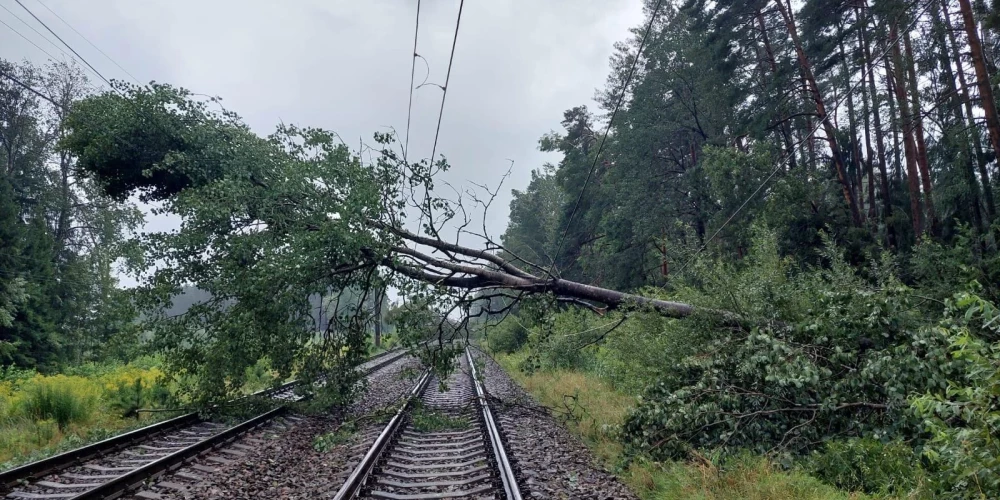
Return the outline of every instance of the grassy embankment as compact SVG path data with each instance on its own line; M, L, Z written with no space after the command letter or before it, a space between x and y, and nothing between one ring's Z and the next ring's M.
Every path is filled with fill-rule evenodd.
M707 459L696 462L655 463L647 461L633 461L618 472L618 477L643 499L671 499L676 498L726 500L783 499L866 499L868 495L840 491L803 472L782 470L763 457L748 456L726 461L722 467ZM599 459L610 467L620 464L623 450L611 431L621 424L634 399L618 391L592 373L560 369L544 370L526 374L517 368L528 354L522 351L513 354L497 356L497 360L515 380L541 403L549 407L573 412L574 418L567 421L568 428L580 437ZM572 404L567 404L566 395L576 398Z
M128 365L107 365L89 364L68 369L62 374L43 375L33 371L10 369L0 371L0 470L110 436L128 429L146 425L173 413L135 413L138 408L162 407L170 401L170 389L163 384L163 374L154 359L145 359Z
M183 409L185 403L178 398L178 385L173 382L168 382L156 358L145 357L128 364L86 364L64 369L63 373L44 375L30 370L0 369L0 470L4 470L178 415L181 411L135 411L141 409L166 410ZM248 393L270 386L275 375L265 361L248 368L244 392Z

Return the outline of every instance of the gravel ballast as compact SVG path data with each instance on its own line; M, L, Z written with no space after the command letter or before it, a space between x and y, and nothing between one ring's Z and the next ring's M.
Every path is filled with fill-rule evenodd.
M233 443L240 456L215 452L201 456L190 465L179 468L179 472L192 471L201 479L194 481L169 474L144 491L155 494L164 499L224 498L231 499L308 499L332 497L357 464L381 429L383 423L363 421L358 424L355 432L346 435L344 441L323 452L314 448L315 437L338 430L345 420L368 414L393 403L405 395L413 386L412 374L419 369L419 362L410 356L383 368L371 375L364 395L341 415L293 416L246 435ZM205 472L191 465L214 469L214 472ZM186 486L179 489L164 484ZM224 457L224 462L209 457Z
M554 499L637 499L635 495L603 467L581 441L570 433L525 391L490 357L479 351L474 351L483 368L484 387L490 396L502 403L491 405L505 439L508 455L512 457L520 474L522 494L525 498Z

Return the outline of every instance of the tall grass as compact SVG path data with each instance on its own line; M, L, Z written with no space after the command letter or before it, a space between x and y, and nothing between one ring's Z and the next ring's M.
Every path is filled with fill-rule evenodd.
M92 419L96 405L96 397L88 390L79 390L64 380L50 380L57 377L52 377L47 380L41 381L26 388L22 401L22 414L36 420L54 420L60 431L64 431L72 424L83 424L88 422Z
M165 407L171 399L161 371L147 360L144 365L84 365L67 370L68 374L43 375L32 372L7 370L0 371L0 470L96 439L100 439L129 428L146 425L159 418L174 416L168 413L138 415L135 411L138 407Z

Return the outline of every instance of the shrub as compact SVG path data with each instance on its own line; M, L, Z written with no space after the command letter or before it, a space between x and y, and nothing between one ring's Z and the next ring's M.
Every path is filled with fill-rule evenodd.
M609 323L607 319L595 317L592 313L578 309L570 309L546 317L530 329L529 340L533 351L537 356L537 366L544 369L568 369L585 370L593 366L596 359L596 347L592 347L596 341L614 322Z
M923 474L919 464L919 456L908 446L899 441L886 443L866 438L856 439L829 441L822 451L816 451L805 460L806 469L812 474L827 483L849 491L862 491L868 493L900 493L910 491L917 487Z
M913 408L923 419L924 428L933 436L923 451L933 466L932 481L939 497L966 498L1000 498L1000 441L996 438L1000 430L1000 339L1000 313L994 305L971 293L964 293L947 302L948 313L940 328L950 339L949 357L961 367L961 371L955 376L949 378L946 388L932 390L912 400Z
M839 250L828 242L823 258L827 263L823 269L796 271L778 256L773 237L760 237L743 264L735 266L697 264L693 269L700 293L680 289L699 305L740 312L748 324L740 329L687 322L680 331L690 343L689 352L681 361L665 365L665 375L645 392L640 403L622 427L626 442L637 451L648 451L658 458L686 458L691 448L745 448L759 453L784 452L801 455L829 437L920 438L919 423L909 410L908 395L944 385L957 368L947 357L947 337L935 328L923 325L915 310L919 304L911 291L889 272L893 268L886 259L859 273L844 261Z
M517 317L508 317L497 325L489 327L487 331L487 338L488 346L491 352L509 354L514 352L521 348L528 340L529 331Z
M58 426L60 430L65 430L71 423L86 423L93 415L96 403L95 394L79 381L77 377L69 377L58 375L51 377L36 377L24 390L24 394L21 403L24 415L37 420L54 420Z
M248 366L245 370L245 375L244 390L247 392L255 392L272 386L277 378L277 374L271 367L270 361L267 357L259 359L253 366Z

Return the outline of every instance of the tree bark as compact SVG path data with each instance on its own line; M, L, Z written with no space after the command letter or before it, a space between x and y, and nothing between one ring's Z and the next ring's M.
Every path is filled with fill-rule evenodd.
M923 126L922 110L919 98L919 88L915 68L915 62L909 33L903 33L902 37L906 54L905 64L909 83L912 108L910 110L916 144L917 164L923 190L926 215L929 225L929 232L936 236L938 223L933 202L932 183L929 170Z
M956 87L949 47L944 32L948 29L941 19L941 9L940 1L935 1L933 5L933 29L935 41L939 47L937 51L943 75L944 91L948 97L947 102L954 119L952 127L955 134L961 138L962 148L964 152L964 164L963 175L972 197L973 220L977 233L983 235L985 229L981 206L982 202L979 183L976 178L974 163L978 163L978 157L974 153L969 129L965 128L966 120L963 114L960 93Z
M866 4L863 9L864 16L859 15L862 25L858 32L865 60L864 61L868 91L866 95L870 95L872 116L877 152L877 162L879 173L880 194L883 207L883 220L888 220L892 214L892 207L886 163L886 151L881 121L881 112L878 93L875 81L875 70L872 58L871 48L866 34L869 23L868 8ZM887 238L889 247L896 247L894 226L887 223ZM866 140L869 150L869 159L871 163L871 146L867 136L867 127L866 129ZM870 111L866 109L864 114L868 115ZM866 128L868 123L866 119Z
M812 71L810 63L805 53L797 32L795 22L782 0L776 0L775 2L782 17L793 43L799 65L812 96L819 118L822 122L831 151L834 170L841 185L844 197L850 211L853 224L857 227L862 226L862 218L855 198L852 191L836 136L836 129L828 116L823 98Z
M756 20L761 34L763 46L771 73L777 77L778 69L762 12L758 9L756 16ZM783 108L779 114L780 126L780 133L785 146L786 152L789 158L789 170L796 169L796 155L791 137L790 126ZM765 80L765 86L769 83Z
M854 181L854 190L862 220L864 219L865 198L864 194L863 163L857 138L858 136L856 114L850 80L850 71L848 67L846 51L844 49L844 42L842 34L842 27L838 25L838 36L841 40L838 46L841 59L841 76L844 81L845 89L845 97L848 107L848 125L851 141L849 145L856 174ZM872 205L872 198L869 197L869 204Z
M998 116L990 80L990 75L987 69L983 50L978 33L977 27L969 0L958 0L964 23L973 64L976 74L977 83L980 93L980 102L983 107L992 146L996 155L1000 159L1000 120Z
M903 184L902 171L902 161L900 153L901 149L899 140L901 120L897 111L895 100L895 87L892 67L889 58L885 58L884 63L886 72L887 96L890 112L890 121L893 140L893 148L894 164L893 173L896 178L896 183L901 186Z
M896 95L896 101L899 108L906 161L907 177L907 183L909 188L912 226L916 237L920 236L923 231L923 215L917 163L917 156L915 140L913 134L913 121L908 106L902 57L898 41L897 26L893 23L890 34L890 41L893 63L893 85Z
M986 167L988 161L984 151L980 135L976 127L972 101L958 44L952 26L947 3L941 8L945 24L944 30L948 37L952 55L956 65L956 70L967 122L967 126L973 141L980 180L982 184L987 215L991 222L996 216L996 209L994 195L989 174Z

